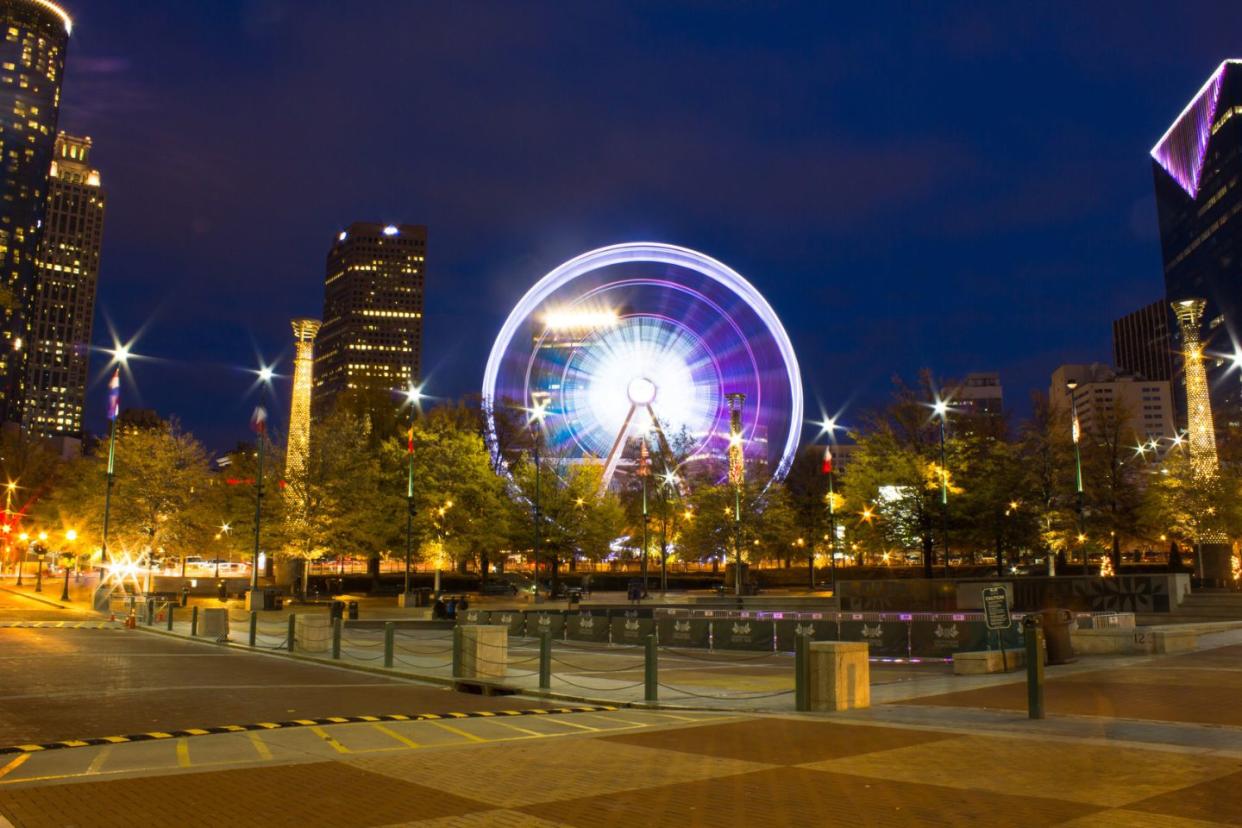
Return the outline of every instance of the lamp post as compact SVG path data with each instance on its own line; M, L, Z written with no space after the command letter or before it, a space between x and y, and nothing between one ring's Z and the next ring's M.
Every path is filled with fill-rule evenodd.
M644 435L641 445L638 473L641 487L642 527L642 542L641 571L643 586L643 595L645 598L648 592L649 554L649 525L648 492L647 481L650 474L650 460L645 437Z
M65 566L63 590L60 600L66 602L70 600L69 595L69 566L67 562ZM66 539L70 545L77 539L77 532L73 529L68 529L65 534Z
M115 454L117 434L117 421L119 416L120 368L127 365L129 355L128 346L118 345L113 352L114 362L119 363L109 383L109 399L107 415L110 422L109 433L108 456L106 470L105 499L101 544L100 577L101 581L104 566L108 564L108 543L111 496L115 481Z
M744 479L744 459L742 425L742 409L746 396L742 393L730 393L725 395L728 402L730 418L730 430L728 454L728 473L730 482L734 485L735 502L734 506L735 594L740 600L743 594L742 573L741 530L740 498Z
M413 519L416 507L414 500L414 432L419 402L422 396L420 388L411 386L407 393L407 400L411 406L407 446L407 517L403 588L400 604L405 607L411 604L411 564L413 549Z
M547 402L546 400L537 403L530 416L530 422L533 427L533 441L532 450L535 478L533 512L533 561L534 603L540 603L539 580L539 565L542 517L541 510L541 458L540 453Z
M934 410L939 419L939 444L941 491L942 543L944 551L944 559L946 575L951 574L948 522L948 472L946 458L945 436L948 406L944 401L937 401L934 406Z
M831 581L831 585L834 597L836 593L836 574L837 536L835 514L834 467L831 445L834 439L835 430L841 427L835 423L835 417L826 417L821 424L821 433L826 432L830 443L825 448L822 464L822 472L827 476L828 484L828 492L827 496L829 516L829 546ZM815 587L814 574L814 545L812 542L812 550L809 567L810 582L809 586L812 591Z
M23 532L19 534L19 544L21 548L21 558L18 564L18 575L17 586L23 586L22 574L24 563L28 556L29 548L27 544L29 537L28 533Z
M6 563L12 556L11 536L12 528L11 522L12 518L11 503L12 497L17 485L15 481L8 481L6 488L5 511L3 530L5 537L5 557ZM20 586L20 562L18 568Z
M261 530L261 508L263 493L263 480L264 450L267 414L266 409L261 405L255 407L251 420L251 426L257 436L257 469L255 491L255 512L251 582L247 600L247 609L252 610L262 609L263 604L259 591L259 566ZM270 366L262 366L258 372L260 386L270 387L274 372Z
M1082 550L1083 562L1083 575L1089 574L1089 560L1087 548L1085 543L1084 522L1084 495L1080 448L1080 425L1076 405L1076 398L1074 392L1078 385L1078 381L1067 381L1066 386L1070 397L1072 418L1071 427L1071 434L1074 447L1076 474L1076 505L1078 534Z
M42 592L42 569L44 550L44 545L48 537L47 531L41 531L38 536L40 543L38 556L36 556L37 562L35 592Z

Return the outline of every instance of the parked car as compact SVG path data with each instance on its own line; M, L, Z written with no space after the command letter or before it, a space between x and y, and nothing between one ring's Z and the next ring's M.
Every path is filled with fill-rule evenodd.
M494 578L489 578L480 584L480 594L485 595L503 595L516 596L519 590L517 584L513 581L508 579Z

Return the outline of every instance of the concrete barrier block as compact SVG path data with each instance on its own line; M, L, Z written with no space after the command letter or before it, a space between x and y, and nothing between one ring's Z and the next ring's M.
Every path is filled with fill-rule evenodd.
M810 709L814 711L836 711L870 707L869 648L865 642L811 642L809 651L810 663L810 681L808 691Z
M461 678L503 678L506 672L508 628L500 625L463 625L459 627L461 636Z
M230 633L228 608L205 608L201 612L198 630L198 636L220 641L227 640Z
M316 654L328 653L331 648L332 636L332 625L331 620L325 612L310 614L303 613L295 615L295 626L294 630L295 644L295 651Z
M1025 649L1005 650L1003 657L999 650L968 652L960 652L953 655L953 667L955 675L973 675L1008 672L1025 668Z

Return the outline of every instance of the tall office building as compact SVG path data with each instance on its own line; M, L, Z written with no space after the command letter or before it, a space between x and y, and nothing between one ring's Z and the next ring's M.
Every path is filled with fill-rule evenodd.
M1173 344L1170 337L1169 307L1162 299L1113 321L1113 347L1114 363L1119 370L1137 375L1150 380L1171 380L1173 376Z
M967 374L963 380L946 383L941 390L941 397L950 402L954 410L971 415L991 415L998 416L1003 414L1003 391L998 372L976 372Z
M35 276L35 264L42 227L55 140L66 49L73 22L62 9L48 0L0 0L0 169L0 338L0 418L14 421L22 415L20 404L25 377L24 363L27 317Z
M337 395L349 389L404 390L417 382L420 375L426 234L426 226L356 223L339 233L328 254L322 326L319 331L314 366L313 410L317 417L329 411Z
M1242 333L1242 199L1242 60L1234 59L1223 61L1152 150L1155 190L1163 255L1166 295L1170 304L1198 297L1206 298L1204 343L1207 354L1232 352ZM1228 420L1242 422L1242 398L1237 377L1226 376L1230 361L1220 356L1207 363L1213 406Z
M89 166L90 139L71 137L62 132L57 139L49 186L49 196L30 305L22 424L35 433L51 436L81 437L93 313L100 257L105 200L98 171Z

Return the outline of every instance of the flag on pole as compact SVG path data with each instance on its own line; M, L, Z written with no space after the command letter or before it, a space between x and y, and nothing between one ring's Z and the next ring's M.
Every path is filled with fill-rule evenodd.
M115 421L119 414L119 403L120 387L119 368L118 368L109 382L109 394L108 411L107 416L109 420Z
M266 409L261 406L257 406L252 415L250 423L252 430L259 434L265 433L267 415Z
M825 446L825 450L822 463L822 474L830 474L833 469L833 457L829 446Z
M407 454L412 455L414 452L414 426L411 424L407 432L408 443L407 450Z
M1080 439L1080 426L1077 414L1075 413L1072 419L1072 439L1075 444L1078 444Z

